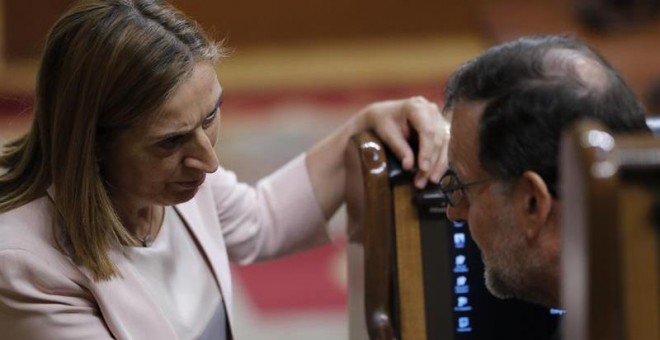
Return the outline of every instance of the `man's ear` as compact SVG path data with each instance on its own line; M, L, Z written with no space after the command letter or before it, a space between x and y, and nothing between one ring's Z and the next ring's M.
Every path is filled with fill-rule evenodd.
M553 198L545 182L538 173L531 171L525 171L518 180L515 190L515 194L516 206L521 225L524 229L526 237L530 239L536 238L540 233L542 228L550 223L549 219L552 218Z

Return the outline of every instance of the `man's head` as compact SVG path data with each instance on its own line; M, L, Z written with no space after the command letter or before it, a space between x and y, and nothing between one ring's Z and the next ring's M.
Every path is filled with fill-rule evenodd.
M456 176L453 182L464 183L487 179L458 191L464 197L448 210L450 219L468 221L473 236L482 251L486 268L487 285L494 294L501 297L517 297L549 305L559 305L559 210L560 194L557 190L559 140L562 130L577 119L591 117L600 120L614 132L646 130L643 108L631 90L613 68L596 52L580 41L559 36L525 38L492 48L462 66L448 81L444 112L452 119L452 135L449 147L449 163Z

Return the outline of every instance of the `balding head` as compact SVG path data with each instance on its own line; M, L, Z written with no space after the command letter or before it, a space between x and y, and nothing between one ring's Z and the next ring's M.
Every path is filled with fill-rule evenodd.
M449 80L446 89L445 112L451 112L453 107L461 103L480 102L485 104L478 126L479 150L479 159L484 169L492 175L504 179L516 179L526 170L534 170L546 181L552 194L556 197L558 144L562 129L577 119L591 117L601 121L614 132L647 130L645 123L644 110L632 91L617 72L594 50L579 40L563 36L524 37L515 41L491 48L476 58L465 63Z
M561 83L566 83L573 82L580 95L586 95L592 92L603 93L610 84L608 77L607 71L603 65L592 57L586 55L582 51L564 48L554 48L547 51L542 60L543 71L546 75L546 80Z

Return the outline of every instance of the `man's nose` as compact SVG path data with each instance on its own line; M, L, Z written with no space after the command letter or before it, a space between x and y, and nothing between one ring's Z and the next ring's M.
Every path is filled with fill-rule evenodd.
M453 222L464 221L465 221L467 217L466 217L464 212L462 212L466 209L460 207L450 206L449 206L446 211L447 218Z

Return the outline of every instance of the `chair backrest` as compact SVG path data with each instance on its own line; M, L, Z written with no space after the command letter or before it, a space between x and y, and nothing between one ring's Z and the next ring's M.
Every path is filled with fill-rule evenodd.
M660 270L659 266L660 182L660 139L649 134L639 135L613 136L601 125L592 121L584 121L578 123L563 136L561 153L562 245L562 303L568 311L564 326L564 338L574 340L660 340Z
M439 190L432 185L423 190L414 190L412 174L401 170L397 161L387 153L381 142L368 132L353 137L346 156L347 164L348 259L349 334L351 340L382 339L420 340L429 339L458 340L532 339L539 340L550 339L557 325L557 316L550 314L549 309L515 300L501 300L494 297L486 290L483 280L483 265L477 246L472 241L467 224L450 222L446 217L446 201Z
M372 135L363 134L354 137L352 141L354 145L348 148L346 157L347 165L347 203L348 225L347 229L348 243L348 284L349 338L353 340L362 339L395 339L395 320L393 319L392 280L393 257L389 253L392 242L392 235L388 232L374 232L379 226L386 231L391 229L391 193L387 176L385 151ZM366 281L376 280L382 283L367 290L364 289Z
M433 317L444 311L439 308L451 305L450 279L442 275L450 272L450 253L441 251L433 252L440 245L446 245L448 240L443 228L432 225L421 227L418 206L412 202L417 195L412 185L412 174L403 172L378 139L368 132L354 136L352 140L353 145L347 153L348 172L347 187L349 282L349 317L350 339L412 339L419 340L441 338L452 339L454 317ZM444 216L444 210L435 213Z

